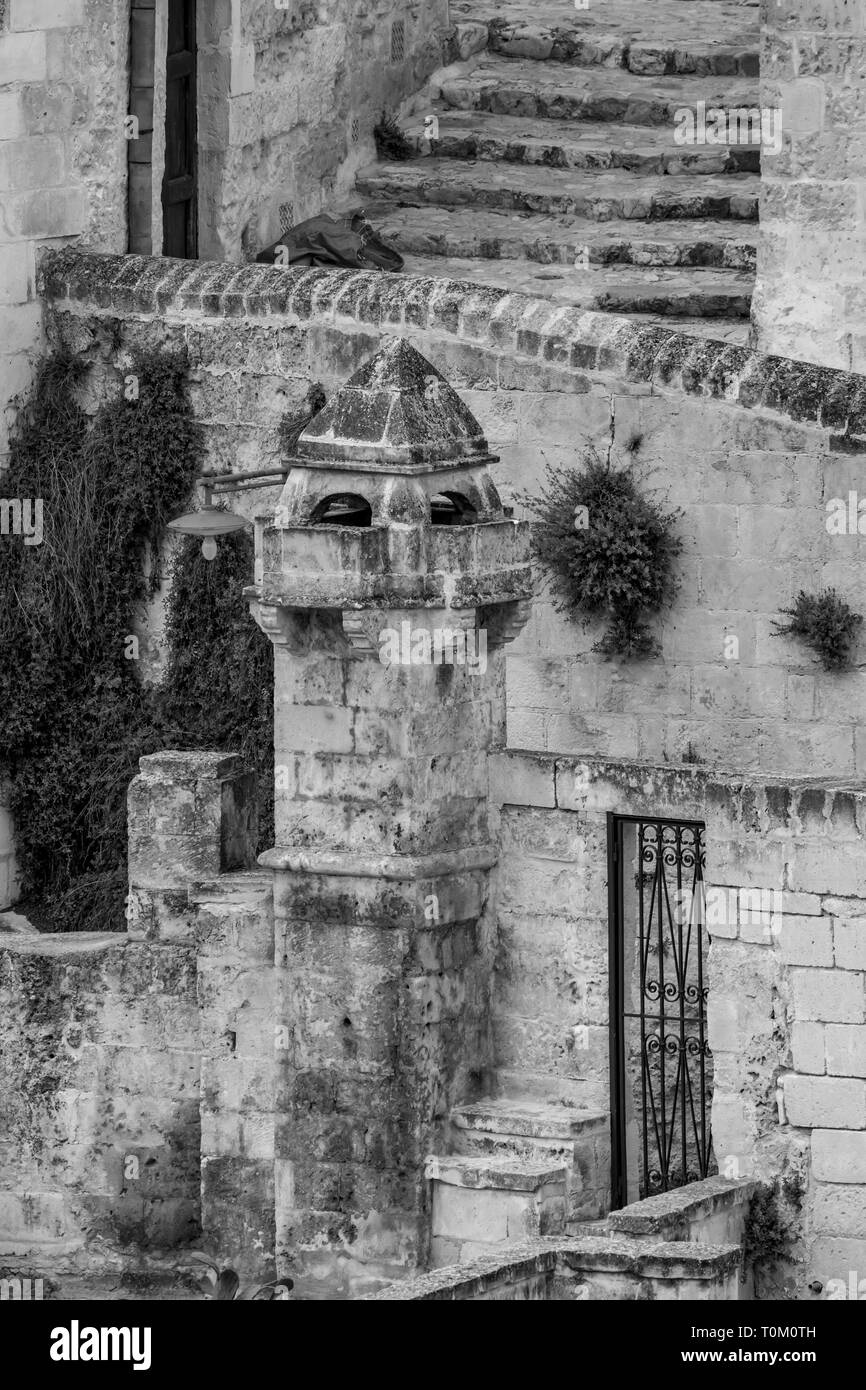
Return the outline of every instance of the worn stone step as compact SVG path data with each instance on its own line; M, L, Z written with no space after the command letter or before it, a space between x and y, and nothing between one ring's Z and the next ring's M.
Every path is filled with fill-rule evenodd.
M355 187L366 198L421 205L492 207L547 214L570 214L598 220L727 218L757 220L760 179L753 174L734 174L696 179L689 176L638 176L627 171L595 172L561 170L552 175L547 169L477 161L462 163L446 159L429 158L406 162L380 162L359 172Z
M639 41L619 33L605 33L539 24L534 22L512 23L495 19L489 22L488 47L490 51L512 57L561 62L580 66L601 65L624 68L637 75L668 75L677 74L758 76L759 71L758 37L746 43L732 45L662 37L654 41Z
M520 1163L564 1164L566 1172L567 1217L569 1221L598 1218L607 1211L609 1203L610 1153L610 1120L607 1111L552 1104L527 1098L505 1096L485 1099L455 1107L451 1113L451 1132L454 1149L462 1155Z
M569 1170L565 1162L533 1155L464 1154L427 1157L425 1176L432 1183L431 1224L431 1258L434 1268L465 1261L496 1248L533 1238L566 1234Z
M404 123L404 133L418 155L457 160L477 159L543 166L547 168L601 170L620 168L647 174L716 174L760 171L760 144L677 146L670 130L666 127L551 120L454 111L436 101L426 113L411 116ZM435 114L439 121L439 138L433 151L424 133L423 114Z
M586 309L625 314L652 314L661 316L711 319L748 318L755 279L750 273L699 268L672 270L618 266L581 268L562 266L540 267L533 262L474 260L412 256L405 257L407 272L420 276L441 277L498 286L535 297L542 297Z
M547 1186L564 1185L566 1178L565 1164L536 1157L522 1157L513 1155L464 1154L428 1155L424 1174L428 1180L440 1182L450 1186L536 1193Z
M619 265L668 268L692 266L755 272L757 232L750 223L712 220L639 222L614 219L603 222L572 216L544 216L482 208L396 207L386 202L367 203L364 211L383 237L405 254L487 260L521 260L555 266L589 262L592 267Z
M441 97L447 105L455 109L486 111L500 115L650 125L668 125L673 133L676 111L695 107L702 100L708 109L754 108L760 104L757 81L739 77L639 77L621 68L579 68L533 60L511 59L488 52L469 73L448 78L440 85Z
M593 0L584 10L544 0L452 0L451 19L486 23L490 50L510 55L585 65L598 64L626 68L637 73L687 72L756 75L758 71L759 28L757 6L748 8L736 0L689 0L687 12L677 0L653 0L651 12L645 0Z
M452 1123L460 1129L471 1130L493 1135L518 1136L526 1138L571 1141L608 1123L608 1116L602 1111L584 1110L521 1098L495 1097L462 1104L454 1108L451 1115Z

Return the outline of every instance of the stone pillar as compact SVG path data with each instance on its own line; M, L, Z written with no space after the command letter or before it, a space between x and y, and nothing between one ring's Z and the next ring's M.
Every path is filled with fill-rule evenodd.
M129 933L141 939L192 939L188 897L189 886L212 879L223 873L248 868L255 864L256 822L255 779L238 755L215 752L166 751L140 758L140 773L130 784L128 796Z
M866 372L866 110L862 97L866 59L866 12L862 4L833 0L762 0L761 106L781 111L782 144L778 154L765 145L762 162L758 272L752 314L758 350L835 368Z
M196 1163L200 1161L201 1241L218 1262L236 1269L244 1283L264 1283L274 1273L274 1037L272 876L253 867L257 840L255 780L236 754L170 751L143 757L129 792L129 931L152 975L156 962L166 959L174 975L186 979L198 1003Z
M235 1269L243 1283L260 1284L274 1277L274 937L271 874L239 872L192 890L189 897L196 911L196 973L201 1042L201 1221L204 1243L220 1262Z
M276 872L275 895L278 1077L276 1151L278 1265L310 1292L353 1296L424 1261L430 1232L424 1161L453 1103L480 1090L490 1060L489 1005L493 944L484 910L494 852L488 826L488 752L504 735L504 640L521 619L530 581L527 527L506 519L486 469L490 457L478 425L438 373L405 343L385 347L317 416L302 437L276 515L257 524L258 583L250 593L255 614L275 643L276 846L259 859ZM456 525L437 524L434 499L449 494L466 508ZM448 628L465 660L442 661ZM340 524L362 515L369 505L372 525Z

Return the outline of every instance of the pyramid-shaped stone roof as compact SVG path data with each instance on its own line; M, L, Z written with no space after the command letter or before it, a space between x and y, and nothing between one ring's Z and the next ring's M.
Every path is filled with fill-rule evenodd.
M492 459L481 426L444 377L404 339L391 339L338 391L302 432L290 465L412 475L462 465L478 466Z

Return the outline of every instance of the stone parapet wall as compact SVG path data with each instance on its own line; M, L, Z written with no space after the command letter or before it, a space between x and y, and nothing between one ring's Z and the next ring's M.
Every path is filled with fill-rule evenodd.
M859 777L866 769L861 635L852 671L826 674L794 639L773 636L773 623L799 590L834 586L856 610L866 613L866 571L857 534L828 535L826 502L857 490L866 431L866 379L591 313L470 285L372 273L206 265L62 252L45 258L43 288L52 309L52 336L89 356L103 391L120 390L120 358L111 355L109 331L117 320L123 345L185 345L191 357L193 406L204 426L209 466L250 471L282 464L279 422L300 407L311 381L319 379L330 393L390 336L406 337L457 387L501 457L493 476L506 497L537 487L545 461L575 466L586 443L617 462L632 459L648 492L682 510L681 592L661 628L662 659L639 663L604 662L593 652L598 626L571 622L555 611L541 584L530 622L508 654L509 744L541 751L629 756L652 762L693 762L750 773ZM240 494L235 505L251 515L276 503L276 489Z
M51 1277L70 1269L134 1269L171 1247L185 1244L200 1234L199 1026L194 955L186 944L135 944L124 933L4 936L0 950L0 1011L3 1067L0 1088L0 1122L3 1186L0 1202L0 1264Z
M665 1241L633 1241L623 1237L607 1236L528 1242L511 1247L506 1255L483 1255L464 1263L393 1284L365 1298L393 1301L524 1301L736 1300L739 1296L740 1249L734 1244L690 1244Z
M195 1240L251 1281L272 1275L274 1262L274 1111L273 899L271 875L247 871L256 832L250 810L251 780L232 754L167 752L146 757L129 794L130 856L129 933L6 934L0 938L0 1105L0 1262L51 1277L68 1272L176 1272L182 1249Z

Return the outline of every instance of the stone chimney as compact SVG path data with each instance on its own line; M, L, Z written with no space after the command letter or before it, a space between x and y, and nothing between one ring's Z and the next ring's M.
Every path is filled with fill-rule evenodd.
M452 1104L479 1091L490 1063L489 1012L493 941L484 910L495 852L488 826L488 753L504 736L504 645L524 622L531 590L528 525L506 517L489 469L495 460L476 420L438 371L403 340L392 340L340 390L301 435L275 515L256 520L256 583L248 592L253 614L275 644L276 845L259 859L275 873L278 1068L276 1146L278 1265L305 1289L329 1296L356 1295L425 1261L429 1227L424 1158L442 1132Z

